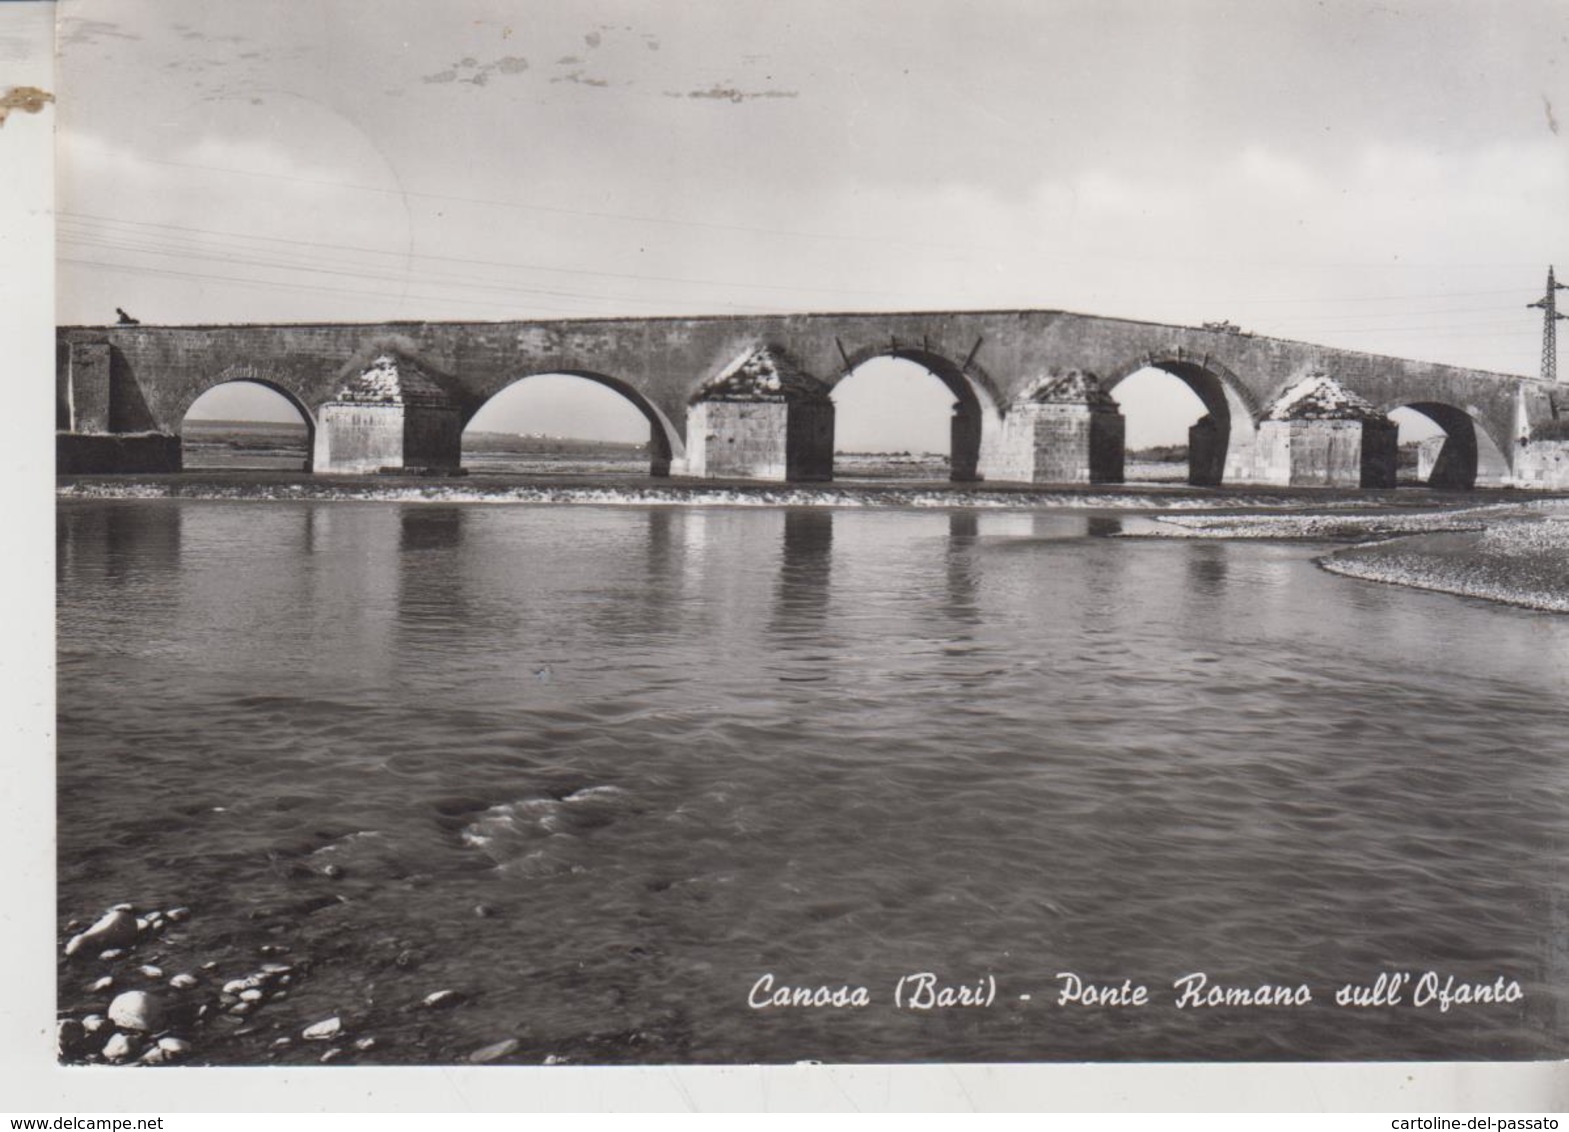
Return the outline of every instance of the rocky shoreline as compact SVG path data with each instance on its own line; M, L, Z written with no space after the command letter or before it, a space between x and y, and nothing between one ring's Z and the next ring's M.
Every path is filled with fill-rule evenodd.
M257 944L255 960L182 962L192 912L184 905L166 910L139 910L131 903L115 904L88 927L80 920L68 921L61 955L60 1004L56 1026L58 1060L63 1064L129 1066L354 1062L385 1051L396 1042L375 1032L374 1010L287 1010L283 1004L312 978L314 961L293 955L288 944ZM509 1036L480 1046L458 1059L475 1064L523 1060L523 1042ZM445 1012L466 1002L468 995L456 989L440 987L405 1005L399 1014ZM428 1050L410 1048L391 1061L426 1062ZM394 963L402 971L418 966L417 955L405 949ZM532 1057L532 1063L561 1064L565 1056Z
M284 909L270 907L244 925L208 923L184 904L162 910L117 903L91 924L76 918L63 924L57 983L56 1050L61 1065L116 1067L272 1065L551 1065L639 1063L670 1060L680 1038L667 1018L653 1017L626 1029L548 1035L536 1032L524 1018L503 1026L476 1022L488 997L482 980L460 986L431 984L431 944L409 936L336 931L328 939L303 928L321 901L313 898ZM478 904L471 911L479 921L498 915L493 906Z
M1249 539L1328 541L1367 544L1344 548L1315 560L1324 569L1342 576L1483 599L1549 612L1569 612L1569 503L1554 499L1495 504L1433 514L1396 514L1160 516L1152 529L1119 536L1133 538Z
M62 1009L57 1022L57 1056L63 1064L163 1065L180 1062L211 1063L215 1050L263 1032L255 1017L268 1006L282 1002L311 971L309 961L282 961L290 949L283 945L259 944L260 962L243 964L250 970L227 972L216 958L191 964L189 969L166 969L164 965L187 939L181 928L192 916L188 907L140 911L132 904L122 902L85 929L78 919L65 924L69 936L62 949L62 993L78 977L83 993ZM380 1044L374 1035L353 1036L336 1014L299 1027L298 1034L281 1034L267 1038L272 1057L301 1043L316 1043L321 1049L316 1061L329 1064L351 1051L366 1053Z
M1363 547L1349 548L1317 560L1323 568L1338 575L1493 601L1546 612L1569 613L1569 513L1531 518L1509 518L1487 523L1480 531L1414 537Z

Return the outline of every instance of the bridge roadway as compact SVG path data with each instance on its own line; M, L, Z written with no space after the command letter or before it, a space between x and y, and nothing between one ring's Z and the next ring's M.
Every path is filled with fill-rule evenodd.
M818 432L812 460L784 468L759 457L758 478L824 478L831 473L832 409L826 394L861 364L876 357L908 358L935 374L954 394L954 478L1035 479L1009 455L1008 420L1047 374L1091 373L1106 392L1139 369L1157 367L1184 381L1205 404L1216 440L1207 453L1195 446L1194 482L1264 482L1256 446L1265 414L1282 394L1311 374L1322 372L1384 413L1406 406L1430 416L1449 436L1436 476L1485 484L1508 482L1523 425L1553 416L1552 388L1536 379L1369 354L1221 329L1185 327L1045 310L1021 310L420 323L61 327L58 332L59 428L68 435L153 433L178 438L187 410L207 390L232 380L259 383L289 398L312 429L317 471L347 470L319 430L352 427L339 410L367 369L390 358L410 399L441 406L445 421L416 438L416 424L406 422L407 464L456 465L461 429L486 401L516 381L547 373L573 374L601 383L626 397L649 420L655 473L746 474L746 461L725 463L717 444L756 444L756 432L797 426L709 414L702 435L693 435L688 419L722 376L759 349L790 377L776 401L805 400L827 408L801 427ZM822 420L826 418L828 468L822 467ZM1116 427L1117 468L1121 461L1121 424Z

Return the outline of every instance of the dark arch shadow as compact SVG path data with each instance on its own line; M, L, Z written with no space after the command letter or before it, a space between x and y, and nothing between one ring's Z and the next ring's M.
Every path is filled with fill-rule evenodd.
M846 357L846 369L832 384L833 389L853 375L856 369L875 358L890 357L912 362L926 370L944 384L956 400L950 427L950 481L969 482L981 479L979 472L982 436L989 426L999 425L1002 400L990 378L975 366L963 367L944 356L924 348L891 345L863 350Z
M1108 375L1104 387L1108 394L1134 373L1147 369L1158 369L1182 381L1202 402L1206 413L1189 431L1189 484L1215 487L1224 481L1227 456L1233 445L1233 431L1244 419L1250 427L1258 408L1232 373L1208 358L1202 360L1184 357L1180 353L1174 356L1151 354L1139 358Z
M1425 416L1445 432L1445 439L1424 482L1431 488L1465 490L1473 488L1479 479L1497 482L1508 476L1507 462L1496 442L1469 412L1456 406L1440 402L1407 402L1386 406L1385 414L1401 408L1409 409Z
M201 398L212 391L228 385L245 384L263 387L280 396L296 411L306 428L305 451L303 470L310 473L313 469L317 423L313 411L289 388L268 379L256 377L237 377L220 380L208 385L183 403L179 408L177 420L182 449L181 466L187 466L183 453L185 441L184 432L190 410Z
M587 370L558 368L527 373L512 379L466 407L462 423L464 430L481 409L493 399L519 383L534 377L558 375L582 378L614 391L628 401L648 420L650 427L650 476L665 477L670 474L672 460L677 457L684 458L684 449L679 436L670 420L634 387L625 381L605 374Z

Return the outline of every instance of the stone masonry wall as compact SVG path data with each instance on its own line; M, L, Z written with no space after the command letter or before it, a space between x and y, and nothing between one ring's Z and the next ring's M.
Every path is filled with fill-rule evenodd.
M712 478L735 478L786 481L788 473L789 404L782 402L706 401L693 405L689 411L688 474Z
M1360 486L1362 475L1362 423L1358 421L1332 420L1262 421L1258 430L1255 473L1260 483L1296 486Z
M993 468L992 479L1026 483L1122 483L1124 419L1118 413L1095 410L1081 405L1051 403L1026 403L1013 406L1004 422L1000 444L1003 454Z
M59 377L69 409L71 431L79 433L107 433L111 431L111 348L106 342L71 343L63 359L64 371Z
M367 405L348 403L328 403L320 409L313 463L313 469L319 473L355 474L376 472L385 467L402 467L404 462L405 407L398 405Z
M1534 439L1520 446L1516 459L1515 477L1518 486L1554 490L1569 490L1569 440L1548 440Z

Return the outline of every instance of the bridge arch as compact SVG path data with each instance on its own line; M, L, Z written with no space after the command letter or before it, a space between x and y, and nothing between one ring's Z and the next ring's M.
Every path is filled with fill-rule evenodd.
M265 389L285 402L295 411L306 430L302 470L312 471L317 423L314 411L295 390L278 381L262 376L220 376L217 379L189 391L176 402L174 416L175 430L181 441L182 456L181 467L190 466L185 456L187 423L192 409L207 396L227 386L252 386Z
M1511 471L1506 451L1491 434L1481 413L1473 407L1465 408L1439 401L1395 401L1380 407L1386 415L1405 409L1421 414L1442 430L1446 437L1431 461L1431 467L1424 479L1428 486L1437 488L1468 489L1478 485L1499 486L1509 482Z
M1211 486L1227 481L1244 481L1251 478L1251 464L1256 425L1261 408L1252 392L1238 376L1209 355L1195 355L1179 348L1171 351L1150 351L1128 361L1104 375L1104 387L1109 394L1130 376L1148 368L1162 371L1182 381L1201 401L1206 413L1189 433L1189 483Z
M962 365L925 345L919 347L902 345L895 342L842 353L845 369L829 384L834 390L864 364L878 358L893 358L914 363L929 373L947 387L955 399L950 429L950 479L954 481L972 481L984 478L983 453L991 446L1001 429L1003 400L995 383L981 368L973 363Z
M532 378L554 376L578 378L608 389L622 397L648 421L649 430L650 475L662 477L670 474L672 462L685 462L685 450L680 433L666 415L633 385L622 379L593 370L559 367L542 370L533 370L508 379L474 398L465 408L462 423L465 429L481 410L506 391Z

